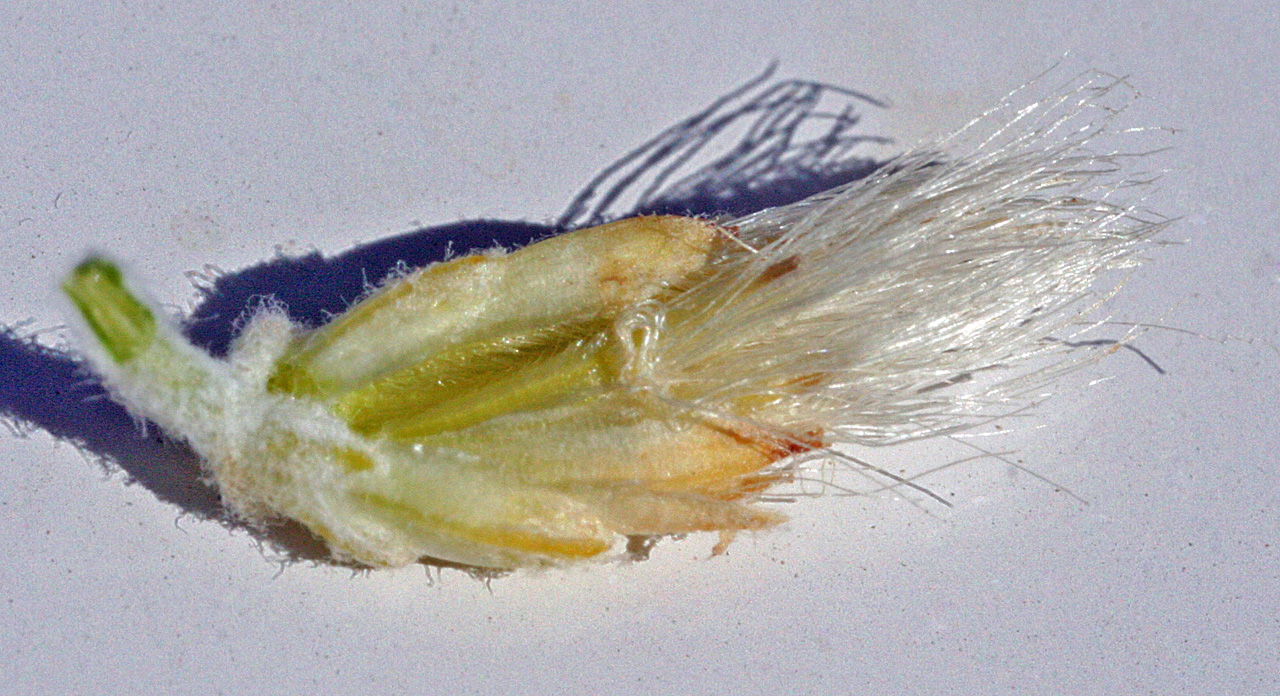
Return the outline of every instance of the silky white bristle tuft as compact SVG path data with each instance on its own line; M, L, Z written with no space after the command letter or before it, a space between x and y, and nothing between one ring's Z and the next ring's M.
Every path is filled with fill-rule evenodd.
M709 412L733 413L735 403L769 394L771 402L751 415L764 424L791 432L821 431L838 440L874 446L943 433L1018 410L1054 378L1087 358L1086 352L1069 348L1083 327L1099 321L1099 306L1139 259L1138 254L1168 221L1141 208L1138 193L1152 178L1128 170L1139 153L1112 148L1112 123L1137 95L1124 80L1092 72L1054 95L1019 107L1020 91L945 141L892 160L870 177L788 206L770 209L724 223L742 243L726 245L711 274L648 320L658 331L645 370L671 394Z

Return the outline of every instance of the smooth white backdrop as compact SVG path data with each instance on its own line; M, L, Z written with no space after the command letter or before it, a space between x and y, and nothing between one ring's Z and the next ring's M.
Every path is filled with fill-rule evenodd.
M141 0L100 5L16 3L0 10L0 241L0 323L32 331L61 323L56 280L90 248L126 259L159 299L181 309L196 297L184 273L211 265L232 270L270 258L278 249L332 251L417 227L476 217L547 222L601 166L779 60L780 75L844 84L893 103L867 112L866 131L895 138L895 149L956 126L1057 61L1129 76L1145 95L1129 120L1176 130L1167 175L1149 205L1181 219L1151 263L1135 275L1116 305L1115 316L1187 329L1147 333L1138 343L1169 371L1162 376L1123 353L1075 376L1052 401L994 445L1088 501L1085 505L995 461L961 465L927 482L956 501L951 511L920 511L892 498L821 498L792 505L787 527L738 541L727 556L708 560L710 538L661 545L649 562L513 575L486 585L456 572L393 571L356 575L336 567L274 564L246 534L192 519L43 433L0 437L0 690L17 694L733 693L1022 694L1273 693L1280 691L1280 353L1280 104L1280 7L1271 2L597 3L312 3L230 6ZM957 450L931 445L871 454L888 467L947 462Z

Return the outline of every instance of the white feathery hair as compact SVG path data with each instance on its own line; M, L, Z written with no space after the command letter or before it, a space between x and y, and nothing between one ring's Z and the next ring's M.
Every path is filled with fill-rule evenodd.
M1025 104L1032 82L948 138L892 160L869 177L795 203L722 222L736 236L700 281L665 304L650 303L631 317L627 329L642 334L637 369L666 394L706 413L728 413L735 400L770 395L774 402L752 416L764 427L794 434L816 429L832 440L865 445L888 444L956 431L1025 408L1055 378L1098 353L1071 348L1080 335L1105 320L1098 311L1168 220L1141 208L1141 194L1155 177L1133 172L1132 131L1114 131L1114 121L1138 95L1123 79L1091 71L1046 97Z

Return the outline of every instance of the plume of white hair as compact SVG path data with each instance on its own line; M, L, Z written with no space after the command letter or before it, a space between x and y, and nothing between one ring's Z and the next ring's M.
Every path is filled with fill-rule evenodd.
M1021 409L1056 377L1091 356L1071 346L1105 317L1098 311L1168 220L1141 208L1142 191L1153 177L1133 171L1133 160L1143 153L1123 149L1127 135L1110 129L1137 94L1125 80L1091 72L1047 97L1025 104L1032 82L949 138L891 161L871 176L787 206L768 209L721 223L735 236L695 284L665 304L650 303L631 320L645 335L636 367L670 396L710 413L742 412L733 404L768 402L749 414L759 424L791 433L820 431L839 441L876 446L955 431Z

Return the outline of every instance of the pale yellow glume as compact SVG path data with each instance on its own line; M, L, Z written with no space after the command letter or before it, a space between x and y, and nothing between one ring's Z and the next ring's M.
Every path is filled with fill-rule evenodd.
M696 278L727 233L702 220L648 216L570 233L516 251L458 258L394 280L326 326L304 333L277 312L255 315L225 363L197 353L138 304L115 324L136 324L142 340L94 319L94 309L127 305L129 296L112 266L97 260L84 264L67 284L105 346L125 346L133 354L110 369L119 396L170 431L182 434L206 459L228 505L249 519L292 518L319 534L340 557L375 566L400 565L426 557L498 568L580 559L606 552L620 536L754 529L776 523L781 516L738 501L768 481L756 473L790 451L776 438L710 421L667 403L647 385L626 381L629 337L616 330L620 314L639 303L663 297Z

